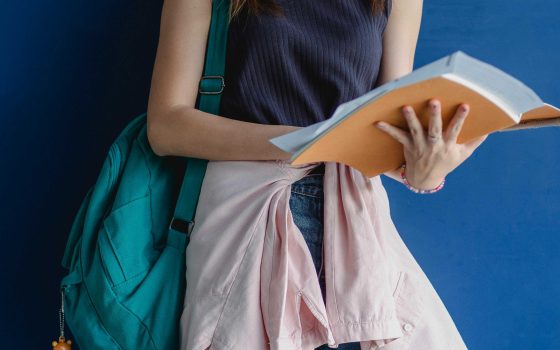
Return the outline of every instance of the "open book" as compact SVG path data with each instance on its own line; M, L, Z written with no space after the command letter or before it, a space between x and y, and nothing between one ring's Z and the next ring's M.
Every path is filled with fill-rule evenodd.
M545 126L560 126L560 109L542 101L534 91L512 76L489 64L474 58L461 51L457 51L419 68L404 76L377 87L361 96L338 106L331 117L325 120L269 140L272 144L293 155L289 163L296 164L331 161L343 163L353 167L369 177L397 168L404 162L403 145L375 126L374 122L381 120L408 131L408 126L401 112L401 107L406 104L412 106L424 128L428 129L429 119L427 103L430 98L437 98L441 103L443 129L444 131L461 103L469 103L470 109L456 143L463 143L477 137L494 132L514 130Z

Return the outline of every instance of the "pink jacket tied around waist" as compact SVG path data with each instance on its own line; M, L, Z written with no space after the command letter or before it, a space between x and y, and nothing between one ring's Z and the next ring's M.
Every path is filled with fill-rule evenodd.
M310 172L318 163L292 165L282 160L260 161L209 161L200 196L190 243L186 251L186 292L181 320L181 350L311 350L326 343L335 348L342 343L360 341L361 350L385 349L446 350L466 348L450 316L433 287L401 239L391 219L388 198L379 176L369 178L350 166L335 162L326 162L324 180L324 247L323 256L326 284L326 304L323 298L311 255L299 228L294 224L289 205L292 184Z

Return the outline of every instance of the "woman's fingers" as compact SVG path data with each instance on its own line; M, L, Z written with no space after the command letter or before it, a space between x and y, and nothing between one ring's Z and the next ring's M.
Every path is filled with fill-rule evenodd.
M441 106L439 100L435 99L431 99L429 105L429 125L427 138L427 142L432 145L442 141L442 127Z
M456 110L455 114L451 121L447 127L445 133L445 141L453 143L456 143L459 134L463 125L465 119L468 114L469 110L468 104L461 104Z
M401 129L383 121L380 121L374 124L381 130L385 132L391 136L406 147L411 147L412 139L411 141L409 133Z
M416 147L420 149L424 146L425 142L425 134L424 129L417 117L414 109L410 106L406 105L401 109L409 127L409 131L413 142Z

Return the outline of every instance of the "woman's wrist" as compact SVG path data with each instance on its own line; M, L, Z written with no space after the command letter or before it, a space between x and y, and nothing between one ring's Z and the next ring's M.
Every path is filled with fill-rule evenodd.
M411 184L408 179L406 175L406 163L403 163L400 168L400 176L404 185L410 190L416 193L425 194L434 193L440 190L444 187L445 181L445 177L442 179L436 179L435 181L429 180L424 181L423 183L419 185Z

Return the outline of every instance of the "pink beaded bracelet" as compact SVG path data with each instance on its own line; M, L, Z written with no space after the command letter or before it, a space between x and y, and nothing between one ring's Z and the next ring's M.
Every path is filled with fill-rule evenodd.
M405 173L406 163L403 163L401 167L401 178L402 178L405 185L406 185L408 189L416 193L423 194L435 193L436 192L442 189L445 183L445 176L443 179L441 183L436 187L432 189L428 189L424 190L422 189L418 189L410 185L408 181L405 176Z

